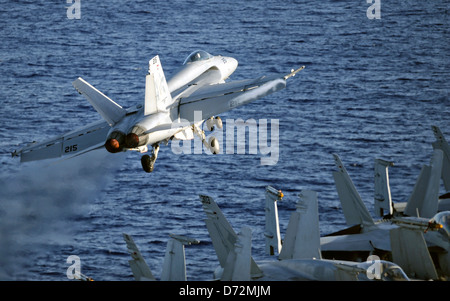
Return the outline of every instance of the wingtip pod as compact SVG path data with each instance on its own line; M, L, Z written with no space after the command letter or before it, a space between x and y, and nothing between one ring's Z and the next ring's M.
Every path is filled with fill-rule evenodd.
M291 77L293 77L299 72L305 68L305 66L303 66L297 69L298 70L291 69L291 72L288 74L284 76L285 81L286 80Z
M266 196L272 196L276 198L277 200L281 201L284 196L283 192L274 188L271 186L267 186L266 189Z

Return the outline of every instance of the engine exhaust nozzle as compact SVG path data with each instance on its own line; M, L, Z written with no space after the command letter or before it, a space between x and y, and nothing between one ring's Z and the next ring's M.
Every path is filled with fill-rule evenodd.
M105 143L105 145L104 145L107 151L111 153L116 153L120 151L121 149L120 144L118 140L111 138L113 139L108 139Z

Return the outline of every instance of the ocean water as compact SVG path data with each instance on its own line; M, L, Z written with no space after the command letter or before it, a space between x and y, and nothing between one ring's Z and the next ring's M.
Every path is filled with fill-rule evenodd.
M280 226L283 235L301 189L318 191L321 234L326 234L346 226L332 175L335 169L332 153L337 153L343 161L369 211L373 212L373 164L375 157L393 161L395 165L389 169L393 201L407 201L422 166L430 162L434 138L430 126L437 125L450 140L450 42L449 4L445 1L381 1L380 19L369 19L366 1L179 1L80 1L79 19L74 18L66 0L50 1L0 1L0 165L0 280L66 280L67 258L72 254L80 257L82 273L97 280L134 280L128 264L129 256L121 233L128 233L133 237L155 276L160 277L165 248L170 233L189 236L201 240L200 244L186 247L187 280L210 280L218 262L204 223L204 216L198 194L213 196L236 231L245 226L251 226L253 254L256 261L264 259L264 191L267 184L282 190L285 196L279 204ZM262 153L228 154L174 154L170 145L161 147L154 173L147 174L141 170L139 153L111 154L103 150L65 161L21 163L9 153L32 141L40 141L101 119L96 112L71 84L80 75L122 106L128 107L143 101L145 78L149 58L159 54L167 78L177 70L188 54L197 49L236 58L240 64L231 79L236 80L277 73L284 74L303 65L305 69L288 81L286 89L221 115L223 120L265 120L279 123L279 156L275 165L261 165Z

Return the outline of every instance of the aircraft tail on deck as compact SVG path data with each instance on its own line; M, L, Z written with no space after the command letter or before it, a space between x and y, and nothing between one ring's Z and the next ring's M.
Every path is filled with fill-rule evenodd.
M200 195L200 199L202 203L203 209L207 217L205 222L220 264L224 271L228 269L235 269L229 265L234 265L233 260L229 259L230 252L234 252L235 246L238 240L238 236L233 229L214 200L210 197L205 195ZM251 279L262 276L262 272L251 257L250 270Z
M265 195L265 231L264 233L266 245L266 255L274 255L276 249L279 255L282 249L281 240L279 222L278 216L277 201L280 201L283 195L281 192L270 186L267 185Z
M348 225L363 224L367 226L374 225L374 222L364 203L361 198L348 174L346 169L343 164L341 160L337 154L333 154L334 158L338 171L332 173L334 177L336 187L341 203L346 221Z
M422 279L438 279L438 275L423 235L423 231L415 229L411 229L402 226L390 230L390 239L392 251L392 261L402 267L403 270L410 276Z
M432 129L434 133L436 140L433 144L432 143L434 149L441 149L443 152L443 161L442 172L441 177L444 183L444 188L445 186L446 191L450 191L450 148L449 144L446 140L440 129L436 126L432 126Z
M127 245L128 252L129 252L132 258L129 262L131 269L136 281L145 281L156 280L151 271L149 267L145 261L134 241L130 235L123 233L123 237Z
M251 268L252 264L251 249L251 229L248 227L243 227L237 235L237 239L233 249L228 253L226 264L224 267L223 272L221 278L222 281L251 281Z
M187 281L186 273L186 269L185 252L184 245L196 244L200 243L196 240L184 236L174 235L170 235L171 237L167 244L161 277L161 281Z
M144 115L149 115L154 113L167 111L167 107L172 103L172 99L159 57L158 55L149 61L149 72L146 76L145 93L145 104Z
M171 239L170 239L167 244L160 281L187 281L186 273L185 254L184 245L196 244L200 243L197 240L183 236L170 234ZM126 243L128 251L132 258L129 262L133 274L136 281L143 281L156 280L152 273L131 236L124 233L123 236Z
M280 260L289 259L321 259L318 207L317 196L316 191L304 190L299 195L300 199L296 205L296 211L291 214L284 241L279 257Z
M374 204L375 212L378 216L382 217L387 214L392 215L394 210L392 201L390 188L389 181L388 167L394 164L391 162L380 159L375 159L374 170L374 183L375 181Z
M431 218L436 214L438 209L440 181L441 177L443 162L443 151L436 148L433 153L430 166L424 165L419 175L419 177L415 185L412 193L408 201L404 211L404 215L417 216L417 212L420 217L424 217Z

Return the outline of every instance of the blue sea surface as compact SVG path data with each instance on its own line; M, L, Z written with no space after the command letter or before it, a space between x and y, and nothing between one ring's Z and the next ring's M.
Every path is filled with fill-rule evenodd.
M282 190L285 196L279 204L280 225L283 236L301 189L318 191L321 234L325 234L347 227L331 173L335 170L332 153L340 156L369 211L373 214L374 158L393 161L395 165L389 169L393 202L407 201L422 166L430 162L434 138L431 126L436 124L450 141L450 25L448 1L381 1L381 19L368 19L367 9L371 6L365 1L134 1L80 1L79 19L73 18L67 1L0 1L0 165L0 280L67 280L66 271L73 262L65 262L70 255L80 256L82 273L96 280L133 280L123 233L131 234L155 276L159 278L169 233L200 239L201 244L186 246L187 280L210 280L218 262L205 225L199 194L207 194L214 198L236 231L251 225L253 257L256 261L267 258L264 252L264 190L269 185ZM230 79L237 80L275 74L286 74L304 64L306 68L288 81L286 89L223 114L222 120L279 121L279 157L276 165L261 165L262 153L228 154L174 154L170 145L162 146L153 173L142 172L139 153L110 154L102 150L63 161L20 163L18 158L11 158L11 152L33 141L42 141L101 119L99 115L71 84L77 77L82 77L125 108L143 102L148 60L159 54L167 79L180 67L187 55L197 49L236 58L240 64Z

